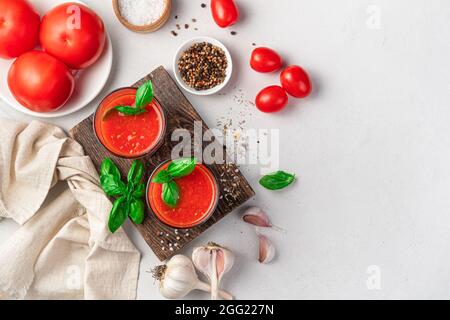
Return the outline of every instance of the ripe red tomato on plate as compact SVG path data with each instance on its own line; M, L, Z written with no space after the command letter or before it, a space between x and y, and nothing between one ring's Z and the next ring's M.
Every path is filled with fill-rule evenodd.
M34 50L26 53L17 58L10 68L8 75L8 85L12 94L20 104L33 111L40 112L48 112L56 110L65 104L72 94L74 89L75 83L74 78L66 65L55 58L43 52Z
M239 20L239 10L234 0L211 0L211 9L214 20L219 27L225 28L234 24Z
M311 93L312 89L312 85L309 77L306 71L301 67L296 65L292 65L283 70L280 76L280 80L283 88L285 89L288 94L294 97L299 98L305 98Z
M40 32L40 41L43 48L46 52L62 61L71 69L84 69L95 63L100 56L104 48L106 39L105 28L102 20L96 13L87 7L78 3L65 3L56 7L50 11L43 17Z
M258 109L263 112L270 113L277 112L281 110L286 106L288 101L288 97L284 89L279 86L274 85L265 88L261 91L258 94L255 102Z
M282 60L278 53L271 49L266 47L260 47L254 49L251 55L250 65L255 71L264 73L271 72L275 71L280 69L282 65Z
M0 0L0 57L6 59L11 59L17 57L22 54L33 49L36 45L38 41L40 21L40 16L26 0Z

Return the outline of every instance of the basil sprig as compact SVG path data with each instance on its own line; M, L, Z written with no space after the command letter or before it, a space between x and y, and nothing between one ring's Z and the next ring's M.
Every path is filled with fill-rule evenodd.
M145 193L145 185L141 182L144 171L144 167L142 161L138 160L134 161L128 173L126 185L121 179L120 171L110 158L105 158L102 163L100 171L100 183L102 188L107 195L116 198L110 213L108 225L109 229L113 233L119 229L125 221L127 217L130 217L133 222L140 225L144 219L144 203L142 199Z
M148 81L141 85L138 89L136 93L135 103L135 107L133 106L125 106L121 105L113 108L120 112L127 116L138 115L146 112L145 106L149 104L154 98L153 86L151 81Z
M287 173L283 171L277 171L277 172L267 175L263 176L260 180L259 183L264 187L267 189L272 190L277 190L284 189L295 181L295 175L293 174Z
M187 176L191 174L194 170L198 161L194 158L183 158L172 161L167 168L167 170L161 170L151 181L155 183L162 184L162 192L161 196L164 203L170 207L176 207L180 197L180 191L175 179Z

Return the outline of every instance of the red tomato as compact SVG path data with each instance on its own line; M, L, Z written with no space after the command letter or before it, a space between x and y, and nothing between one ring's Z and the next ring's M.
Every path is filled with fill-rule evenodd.
M260 47L253 50L251 57L250 64L252 68L256 71L266 73L275 71L280 69L282 65L282 60L278 53L273 50L269 48L264 47Z
M0 0L0 57L2 58L9 59L17 57L22 54L33 49L36 45L38 41L40 19L39 15L27 1L23 0Z
M309 77L305 70L299 66L293 65L288 67L281 73L280 77L281 83L286 92L292 96L298 98L305 98L311 93L312 89L312 85Z
M33 111L40 112L48 112L53 111L65 104L73 92L75 83L74 79L70 71L65 64L44 52L34 50L21 55L12 65L8 74L8 85L12 93L19 103Z
M274 85L265 88L261 91L259 93L256 98L255 102L258 109L263 112L270 113L277 112L283 109L286 105L288 101L288 97L284 89L279 86Z
M104 48L106 38L104 25L100 17L90 9L85 6L78 3L65 3L56 7L50 11L43 17L40 34L40 39L42 46L46 52L57 58L73 69L83 69L95 63L100 56Z
M239 11L237 6L234 0L211 0L211 7L213 18L217 25L223 28L230 26L236 23L239 19Z

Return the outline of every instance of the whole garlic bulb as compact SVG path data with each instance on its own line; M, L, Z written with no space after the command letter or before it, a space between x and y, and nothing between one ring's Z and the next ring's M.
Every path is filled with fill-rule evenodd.
M165 298L172 299L179 299L184 297L193 290L200 290L210 292L212 287L210 285L199 280L192 261L187 257L183 255L175 255L164 265L159 266L153 269L153 274L156 279L160 281L159 287L161 293ZM224 291L219 291L219 296L224 299L228 300L232 300L233 298L230 294Z
M188 257L181 255L176 255L166 263L165 268L163 276L160 280L160 291L165 298L172 299L177 299L185 296L195 288L198 280L198 277L191 261Z

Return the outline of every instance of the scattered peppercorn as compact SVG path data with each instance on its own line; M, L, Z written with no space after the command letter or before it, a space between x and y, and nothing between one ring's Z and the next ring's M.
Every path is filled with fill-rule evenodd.
M202 8L206 8L207 5L204 3L202 3L201 6Z
M178 19L178 15L174 15L176 16L173 18Z
M184 25L185 29L188 29L190 27L188 26L190 25L186 24Z
M181 28L179 24L176 24L176 27L179 31Z
M235 31L231 31L231 33L230 31L231 35L236 35L238 33Z
M188 85L198 91L210 89L224 82L226 75L226 71L228 63L224 51L218 47L206 42L199 43L196 43L183 53L178 62L178 67L183 81Z
M171 31L171 32L173 36L177 36L178 35L175 31Z
M194 17L192 20L193 23L197 22L197 21Z

